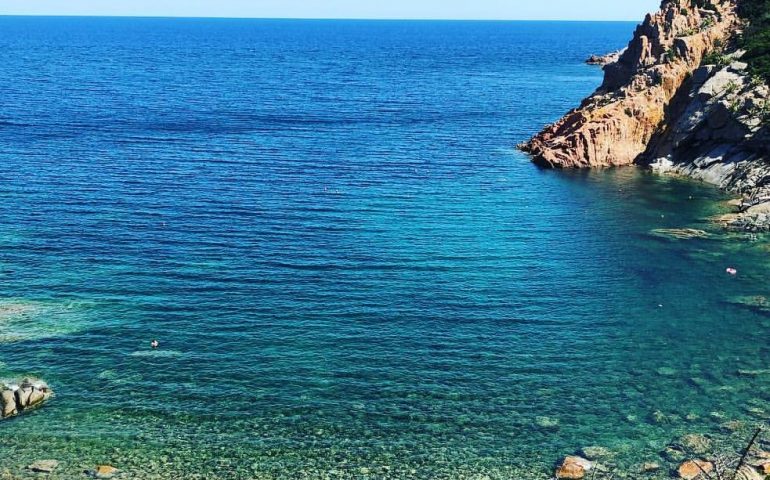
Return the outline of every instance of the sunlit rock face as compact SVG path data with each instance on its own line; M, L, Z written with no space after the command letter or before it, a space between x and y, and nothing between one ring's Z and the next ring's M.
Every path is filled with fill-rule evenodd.
M648 15L642 24L638 26L628 47L617 62L606 65L603 85L579 107L545 129L521 148L532 155L536 164L553 168L581 168L626 165L634 163L647 149L649 143L665 122L668 106L701 64L704 56L728 40L738 24L734 0L715 2L713 11L690 6L690 2L665 2L657 13Z

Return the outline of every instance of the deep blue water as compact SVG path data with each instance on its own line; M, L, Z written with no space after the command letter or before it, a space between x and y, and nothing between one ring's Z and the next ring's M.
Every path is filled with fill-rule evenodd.
M626 169L591 172L552 172L537 169L513 147L578 103L601 82L601 70L582 64L587 55L621 48L631 36L633 23L293 21L45 18L4 18L0 26L0 378L34 374L48 379L58 396L42 411L0 423L0 464L18 475L34 459L55 458L63 463L52 478L68 478L97 463L111 463L136 478L334 478L507 479L548 478L553 461L583 446L610 447L623 469L641 461L659 461L658 452L678 433L719 434L723 421L756 422L770 405L767 373L739 376L738 369L766 369L768 317L734 303L735 296L767 294L766 244L714 233L711 238L675 242L651 234L656 228L709 227L703 219L720 211L721 194L707 186ZM727 265L740 269L737 279L724 274ZM158 351L148 349L153 337L162 343Z

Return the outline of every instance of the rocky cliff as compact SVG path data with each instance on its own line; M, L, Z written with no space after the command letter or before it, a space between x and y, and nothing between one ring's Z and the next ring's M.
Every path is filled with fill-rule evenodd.
M719 0L705 8L698 7L690 0L666 0L657 13L649 15L637 28L630 43L617 62L605 66L605 79L600 88L579 107L554 124L549 126L521 148L532 154L534 161L542 166L560 168L615 166L632 164L646 151L650 142L666 121L669 106L707 54L727 42L739 23L734 0Z
M736 213L716 219L730 229L770 232L770 90L765 79L751 77L741 57L745 54L735 46L745 24L737 15L739 0L704 1L694 0L665 0L657 13L648 16L636 30L628 47L617 60L604 66L605 78L600 88L579 107L520 147L531 154L537 165L553 168L577 168L616 166L634 164L646 166L657 172L690 176L742 195L743 199Z
M670 108L670 118L652 139L645 153L637 159L637 163L649 166L656 172L681 174L702 180L743 196L738 212L717 219L730 229L755 231L770 230L770 129L767 124L770 119L770 90L763 80L753 78L746 73L747 65L739 60L743 52L737 51L724 57L727 66L705 65L696 70Z

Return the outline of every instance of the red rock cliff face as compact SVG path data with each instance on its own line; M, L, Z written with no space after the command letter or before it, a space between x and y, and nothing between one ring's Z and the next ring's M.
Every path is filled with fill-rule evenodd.
M578 168L615 166L631 164L644 152L649 141L664 121L666 108L677 92L701 62L704 56L730 37L738 23L734 0L713 0L715 11L693 7L690 0L666 0L657 13L647 16L643 23L637 27L632 40L618 62L605 67L605 78L601 87L579 107L520 147L532 155L536 164L554 168Z

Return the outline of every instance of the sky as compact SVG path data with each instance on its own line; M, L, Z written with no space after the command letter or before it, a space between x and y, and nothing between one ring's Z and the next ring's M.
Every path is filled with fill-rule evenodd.
M503 20L622 20L641 21L646 13L657 9L661 0L0 0L0 15L85 15L142 16L230 17L281 18L352 18L375 19L480 19Z

